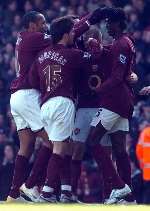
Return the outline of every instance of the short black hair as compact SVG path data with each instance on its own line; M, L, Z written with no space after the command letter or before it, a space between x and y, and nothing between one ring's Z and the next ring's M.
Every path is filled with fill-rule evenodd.
M108 19L109 20L112 22L119 22L120 24L120 28L123 30L125 30L127 26L127 18L124 10L123 9L118 7L119 8L113 8L112 12L109 14Z
M60 17L62 18L58 18L52 21L50 28L50 33L52 40L53 44L55 44L59 42L62 38L65 33L69 33L72 29L74 25L74 23L72 19L73 18L67 17Z
M63 16L63 17L72 19L73 20L81 18L77 15L65 15L67 16Z
M30 11L28 12L24 15L22 20L22 24L25 29L28 29L29 28L29 24L32 22L34 22L34 24L37 20L37 16L41 14L42 13L40 13L36 11Z
M110 19L110 20L115 22L116 21L120 21L118 20L122 21L126 20L126 15L123 9L121 8L113 8L109 14L107 18Z

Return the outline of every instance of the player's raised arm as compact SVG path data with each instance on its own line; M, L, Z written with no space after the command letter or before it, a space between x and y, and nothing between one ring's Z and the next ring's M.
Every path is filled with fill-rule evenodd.
M75 23L73 30L74 35L75 33L75 38L78 38L79 37L89 29L91 25L96 25L94 24L100 23L101 20L105 19L110 12L111 10L111 8L104 7L106 8L98 8L91 13L84 17L82 19Z
M83 19L82 19L75 23L75 24L72 31L74 33L75 39L76 39L82 35L84 33L89 30L90 26L90 21L89 23L88 18L87 19L85 18ZM88 17L89 16L85 16L87 17Z

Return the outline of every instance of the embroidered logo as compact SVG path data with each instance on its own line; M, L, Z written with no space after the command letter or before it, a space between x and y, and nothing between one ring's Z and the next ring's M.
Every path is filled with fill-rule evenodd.
M125 64L126 62L126 56L125 56L122 54L121 53L119 59L121 63Z

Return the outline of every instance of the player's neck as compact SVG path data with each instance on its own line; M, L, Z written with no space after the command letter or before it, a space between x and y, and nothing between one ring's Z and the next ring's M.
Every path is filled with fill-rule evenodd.
M122 32L116 32L118 33L114 34L114 38L115 40L120 38L123 34Z
M66 42L63 40L60 41L56 44L60 45L67 46Z
M27 32L38 32L34 29L32 28L29 28L28 30L27 28Z

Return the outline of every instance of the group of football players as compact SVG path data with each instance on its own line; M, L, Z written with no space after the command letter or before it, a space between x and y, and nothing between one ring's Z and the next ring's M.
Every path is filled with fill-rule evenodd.
M16 160L13 180L12 185L7 201L25 201L28 199L35 202L48 202L55 203L60 202L65 203L78 202L77 195L77 188L81 170L81 165L86 145L89 149L101 172L103 177L103 203L107 204L122 203L123 201L134 202L134 197L132 191L130 162L126 149L126 134L129 129L129 119L131 118L133 110L133 100L132 83L137 82L137 77L134 72L135 64L135 50L132 38L124 32L126 28L126 17L124 11L119 8L109 8L105 7L96 9L95 11L82 18L74 16L66 16L56 19L51 23L49 35L45 33L47 30L47 26L45 18L41 13L34 11L29 12L23 16L23 24L24 30L20 32L17 39L15 52L16 60L16 73L17 77L13 82L11 88L12 92L10 102L12 114L16 124L20 142L20 148ZM29 177L27 178L29 160L33 152L35 142L37 135L43 139L43 143L40 149ZM103 45L101 32L94 25L99 23L105 20L108 33L113 37L113 41L111 45ZM110 147L116 159L115 165L112 159Z

